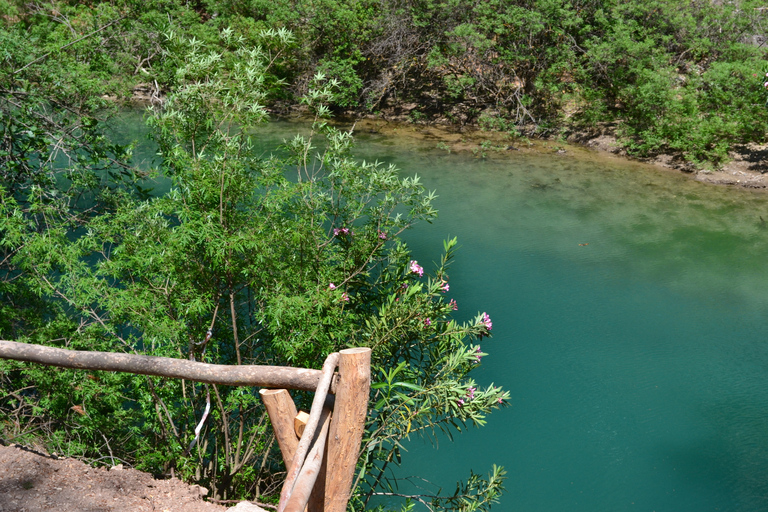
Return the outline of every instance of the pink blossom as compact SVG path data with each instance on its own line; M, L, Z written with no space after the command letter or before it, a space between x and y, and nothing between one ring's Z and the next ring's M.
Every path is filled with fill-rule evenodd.
M501 397L498 398L498 403L503 403L503 398Z
M336 228L333 230L334 234L334 236L343 235L353 235L352 231L345 227L341 228Z
M443 293L445 293L449 291L449 284L446 282L445 281L441 287L443 291Z
M383 240L387 240L387 234L384 232L379 230L378 237Z
M456 301L454 300L456 299L451 299L449 303L450 306L452 306L452 308L454 311L458 310L458 306Z
M341 301L342 300L346 302L350 302L348 301L350 300L348 294L345 292L343 292L341 297Z
M426 318L424 321L424 325L426 326L430 326L432 323L430 318Z
M458 399L458 403L459 407L462 407L465 403L465 402L462 398Z
M418 274L421 278L421 275L422 277L424 272L423 267L419 266L416 260L411 260L410 265L410 271L413 273Z
M492 331L492 323L491 319L488 314L484 311L482 318L482 322L488 331Z
M476 349L475 359L475 363L478 364L482 361L481 360L482 356L480 355L481 353L481 349L479 345Z
M476 388L474 387L469 387L467 391L467 395L470 400L474 399L474 394L476 390Z
M335 284L331 282L329 285L329 289L331 290L335 290L336 289L336 285Z

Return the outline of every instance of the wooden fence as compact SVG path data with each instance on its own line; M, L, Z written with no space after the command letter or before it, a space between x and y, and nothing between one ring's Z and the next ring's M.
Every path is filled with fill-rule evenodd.
M88 370L116 371L183 379L212 384L261 387L260 394L273 426L288 472L281 494L278 512L341 512L347 508L362 438L370 388L370 348L352 348L328 355L322 370L285 367L246 365L239 366L217 365L170 358L101 352L78 351L0 340L0 358L31 362L60 367ZM308 420L296 422L297 412L288 389L311 391L315 393Z

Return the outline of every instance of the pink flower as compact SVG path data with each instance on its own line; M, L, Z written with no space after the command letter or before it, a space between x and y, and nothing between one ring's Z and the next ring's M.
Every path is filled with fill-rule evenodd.
M489 316L486 312L484 312L482 318L482 322L488 331L492 331L492 322Z
M451 299L449 303L450 306L452 306L452 308L454 311L458 310L457 301L456 303L455 299Z
M458 399L458 403L459 407L462 407L465 403L466 402L462 399Z
M383 231L379 231L378 235L379 239L383 240L387 240L387 234L384 232Z
M421 278L421 275L422 277L424 272L423 267L419 266L416 260L411 260L410 265L410 271L413 273L418 274Z
M475 362L477 364L479 364L481 361L482 356L480 355L481 353L481 349L479 345L476 349Z
M343 235L353 235L352 231L345 227L341 228L336 228L333 230L334 234L334 236Z
M503 398L501 397L498 398L498 403L503 403Z
M345 302L349 302L350 299L349 298L348 294L345 292L343 292L341 298L341 300Z
M475 399L474 398L474 394L476 390L476 388L474 387L469 387L467 391L467 395L469 400Z
M331 282L329 285L329 289L331 290L335 290L336 289L336 285L335 284Z
M430 318L426 318L424 321L424 325L426 326L430 326L432 323Z
M449 291L449 284L446 282L445 281L441 287L443 291L443 293L445 293Z

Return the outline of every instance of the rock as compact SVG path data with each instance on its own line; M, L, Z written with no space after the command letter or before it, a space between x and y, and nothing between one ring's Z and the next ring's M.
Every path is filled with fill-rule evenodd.
M235 506L227 510L230 511L243 512L269 512L264 509L258 506L246 501L242 501Z
M210 491L206 488L198 485L193 485L192 488L193 490L197 490L200 496L202 497L206 496L209 492Z

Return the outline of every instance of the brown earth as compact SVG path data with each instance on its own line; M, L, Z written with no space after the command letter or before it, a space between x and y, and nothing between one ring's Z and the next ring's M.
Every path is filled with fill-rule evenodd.
M572 132L564 142L541 139L523 139L523 144L511 143L507 134L482 131L473 125L457 126L444 118L424 123L414 122L411 113L419 106L414 103L395 103L382 107L380 114L366 116L361 120L352 112L339 124L349 124L350 120L357 129L390 134L407 131L418 137L445 143L451 150L475 152L481 142L488 141L495 143L493 149L521 150L544 153L555 152L562 154L576 153L585 148L625 158L632 159L617 141L612 127L603 127L601 134ZM751 143L736 146L729 152L730 160L716 170L694 168L679 155L665 154L638 160L656 166L681 172L698 181L718 185L733 186L754 189L768 189L768 144L760 145ZM164 101L164 94L156 84L139 84L133 91L132 104L145 106ZM279 104L270 109L271 114L280 117L307 120L310 116L305 106L292 104ZM342 115L338 121L346 117Z
M71 512L220 512L227 511L226 507L204 501L206 489L196 485L188 485L177 479L158 480L146 473L118 465L110 468L89 466L79 460L58 457L16 445L6 446L0 445L0 512L40 512L44 511ZM229 510L248 510L247 501ZM252 510L262 510L253 506Z

